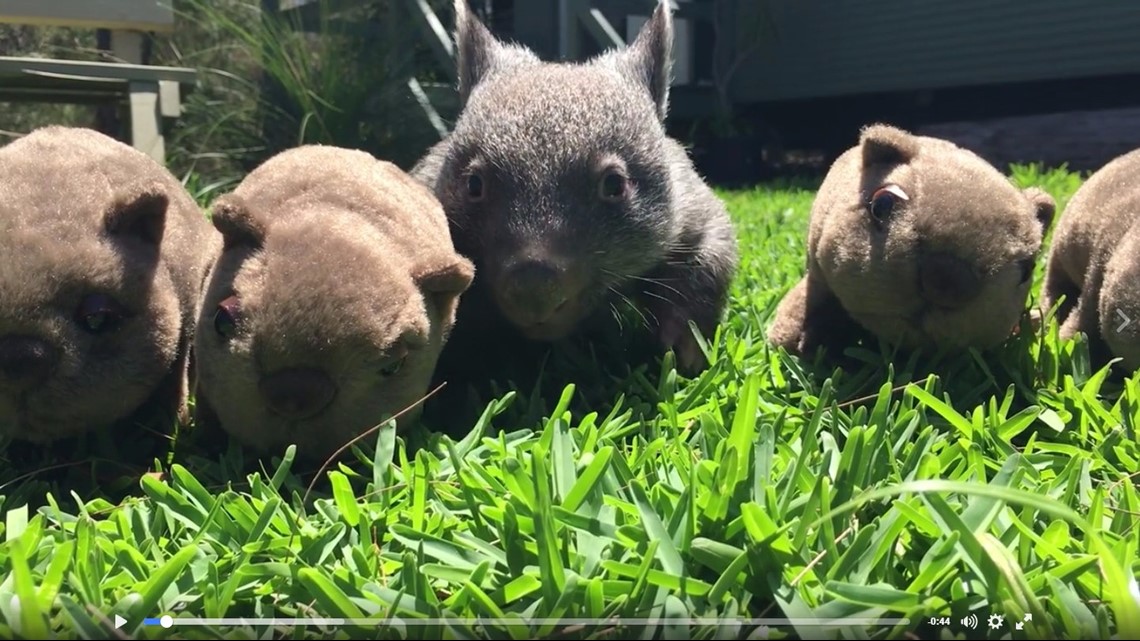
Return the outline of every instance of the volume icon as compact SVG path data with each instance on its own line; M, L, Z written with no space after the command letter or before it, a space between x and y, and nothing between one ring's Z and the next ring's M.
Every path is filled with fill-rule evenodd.
M969 614L961 619L960 622L963 626L966 626L972 629L977 628L979 620L976 614Z

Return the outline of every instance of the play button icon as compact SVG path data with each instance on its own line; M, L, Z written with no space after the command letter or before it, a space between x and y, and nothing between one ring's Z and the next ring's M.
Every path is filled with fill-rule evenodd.
M115 629L119 629L128 622L121 615L115 614L114 619Z

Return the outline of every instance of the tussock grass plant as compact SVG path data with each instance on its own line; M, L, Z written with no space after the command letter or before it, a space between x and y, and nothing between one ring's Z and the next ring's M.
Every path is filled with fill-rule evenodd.
M177 34L162 50L164 61L197 68L201 86L188 96L184 114L173 131L170 164L180 176L202 175L205 182L232 188L240 177L274 154L298 145L318 143L360 148L408 169L438 136L407 87L408 77L434 80L444 75L419 32L408 28L408 18L392 13L403 9L402 3L364 3L344 14L333 11L342 4L319 0L312 4L315 19L306 30L299 14L264 12L258 0L180 0L175 6L180 23L186 26L187 49L182 50ZM446 4L441 0L428 2L438 9Z
M1027 321L1010 344L997 351L905 356L873 344L850 349L843 369L817 358L796 360L763 344L763 331L779 299L803 272L803 236L814 185L784 183L722 193L738 225L743 256L727 319L707 344L712 366L693 380L677 378L671 356L623 374L580 369L537 419L529 420L525 388L482 399L482 415L461 438L376 430L318 475L299 473L293 449L259 467L232 447L220 455L157 460L122 499L81 496L59 487L30 493L31 480L0 486L6 496L0 536L0 634L6 638L105 638L116 614L128 621L118 632L138 638L513 638L907 638L920 629L929 638L1138 638L1140 621L1139 379L1091 367L1083 339L1061 342L1051 315L1035 330ZM346 623L162 627L144 625L144 617L335 617ZM1065 174L1024 172L1063 200L1079 182ZM848 617L907 620L891 624L850 623ZM793 619L793 624L762 626L758 618ZM977 615L979 629L962 628L959 618ZM932 617L950 617L949 627L923 625ZM990 614L1003 616L999 629L989 629Z

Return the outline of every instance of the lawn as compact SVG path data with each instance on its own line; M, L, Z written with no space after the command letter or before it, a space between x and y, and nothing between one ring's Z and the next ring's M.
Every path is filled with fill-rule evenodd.
M160 459L106 498L38 481L35 475L4 476L0 560L0 637L106 638L116 615L127 621L117 633L138 638L716 638L900 638L923 627L927 638L1140 638L1140 528L1138 409L1140 382L1091 368L1081 340L1060 343L1051 319L1035 334L1027 323L1018 337L996 352L896 357L877 344L850 351L863 366L847 369L784 357L763 344L763 331L780 297L801 274L811 185L782 184L724 193L738 227L743 260L722 332L710 341L712 366L697 379L679 379L666 363L614 377L586 368L551 406L512 392L485 400L486 411L464 438L424 440L415 449L384 429L344 460L323 470L297 470L290 454L256 469L232 447L221 456ZM143 620L168 614L179 624L189 617L339 618L303 626L286 621L275 628L232 621L167 629ZM1014 180L1047 188L1062 205L1080 181L1077 176L1022 167ZM958 623L975 614L974 631Z

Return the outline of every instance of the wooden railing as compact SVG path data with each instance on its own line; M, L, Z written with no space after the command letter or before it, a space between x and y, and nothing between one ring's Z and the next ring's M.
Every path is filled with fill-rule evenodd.
M657 5L656 0L559 0L550 3L558 12L556 32L549 35L558 41L558 57L565 60L579 60L587 54L583 35L590 37L600 49L626 47L626 39L606 17L606 13L623 16L640 15L648 17ZM455 58L450 16L442 21L426 0L398 0L398 5L413 21L435 56L438 70L444 73L450 84L425 84L413 76L407 80L407 87L440 137L447 135L448 128L441 112L450 112L454 106ZM330 15L358 6L366 0L275 0L282 11L293 12L305 29L314 30L319 21L320 3L325 2L324 10ZM712 113L715 98L711 89L701 88L697 94L676 93L673 100L681 106L672 110L690 114ZM673 20L688 20L691 24L714 20L712 5L707 2L673 2ZM516 5L520 2L539 2L539 0L516 0ZM448 108L441 109L440 104L447 104Z
M121 62L96 62L30 57L0 57L0 99L33 102L105 103L110 102L124 103L129 110L130 128L128 141L160 162L165 162L164 121L181 116L181 93L194 87L198 75L191 69L141 64L145 32L173 32L174 14L167 0L3 0L0 4L0 23L111 30L111 53Z

